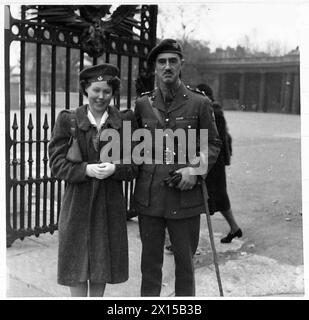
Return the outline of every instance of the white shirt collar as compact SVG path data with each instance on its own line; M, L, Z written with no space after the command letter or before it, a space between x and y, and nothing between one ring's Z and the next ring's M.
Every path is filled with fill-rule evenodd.
M99 131L105 123L107 119L109 114L108 115L108 110L107 110L104 112L100 121L99 128L98 126L97 128L97 124L95 119L89 108L88 107L87 116L91 124L96 127Z

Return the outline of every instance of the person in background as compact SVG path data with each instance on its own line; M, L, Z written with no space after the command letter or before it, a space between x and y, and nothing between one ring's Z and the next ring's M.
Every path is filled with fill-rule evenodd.
M135 84L136 94L138 98L142 93L149 91L153 88L153 74L150 72L148 72L143 68L142 67L137 78L135 81Z
M121 113L116 107L109 105L118 89L120 84L118 67L110 64L101 64L92 67L86 68L79 73L81 90L88 99L88 104L83 105L72 111L66 110L61 111L55 124L49 146L50 165L53 176L67 183L64 195L59 218L58 278L58 284L69 286L72 297L90 296L95 297L100 297L104 295L106 283L114 284L128 281L128 245L126 219L126 210L122 187L122 180L133 180L137 174L137 166L118 161L114 163L106 160L104 149L108 140L103 138L108 129L117 130L122 138L121 132L123 123ZM76 152L68 157L73 135L72 129L78 144L75 150L79 150L79 160ZM122 148L124 142L118 147ZM132 111L132 120L134 116Z
M235 237L242 238L242 231L236 221L232 211L226 185L226 175L225 166L230 165L230 161L232 153L232 139L228 131L223 111L219 103L214 100L212 89L206 84L198 84L197 89L204 93L212 102L212 106L214 111L216 124L220 138L222 142L222 147L216 162L206 177L206 183L209 196L208 202L209 206L210 214L213 214L219 210L229 225L230 231L227 236L221 239L221 243L230 243Z

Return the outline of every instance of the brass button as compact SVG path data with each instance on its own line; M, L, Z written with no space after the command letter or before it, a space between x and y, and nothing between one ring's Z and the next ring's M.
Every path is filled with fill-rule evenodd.
M172 214L175 215L177 214L177 211L172 211Z

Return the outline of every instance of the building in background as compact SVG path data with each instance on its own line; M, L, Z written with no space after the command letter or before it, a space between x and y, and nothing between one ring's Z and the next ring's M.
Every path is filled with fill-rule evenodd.
M298 48L286 55L278 57L268 56L254 57L234 57L208 58L204 63L186 64L184 72L185 77L185 82L193 86L199 83L204 82L208 83L213 89L217 100L219 100L225 109L231 109L262 112L270 112L300 114L300 57Z

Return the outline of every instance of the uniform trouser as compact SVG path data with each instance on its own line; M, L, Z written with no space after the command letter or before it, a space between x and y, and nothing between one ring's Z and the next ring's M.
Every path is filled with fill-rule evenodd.
M154 217L143 215L139 215L139 224L142 243L142 248L141 269L142 273L141 296L160 296L162 281L162 271L164 251L165 235L165 229L167 226L173 250L175 262L175 296L195 296L195 285L193 257L196 251L199 241L200 219L199 215L194 217L183 219L166 219L158 217Z

